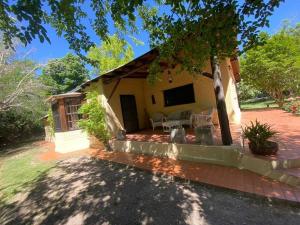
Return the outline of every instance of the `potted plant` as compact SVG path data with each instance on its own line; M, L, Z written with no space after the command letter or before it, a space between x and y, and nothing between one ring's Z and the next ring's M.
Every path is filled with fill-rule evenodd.
M251 125L247 126L243 129L243 136L249 140L249 147L250 149L253 154L264 155L273 155L277 153L278 149L278 143L268 140L273 136L279 132L277 132L271 129L271 126L266 123L261 123L256 120L255 123L251 122Z

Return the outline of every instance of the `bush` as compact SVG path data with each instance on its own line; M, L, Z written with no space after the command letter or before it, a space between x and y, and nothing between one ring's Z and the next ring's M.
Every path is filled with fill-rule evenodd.
M296 114L300 114L300 102L299 100L295 100L284 104L283 109L288 112L290 112Z
M105 110L101 105L98 99L98 94L95 92L89 92L88 94L87 92L86 102L80 107L79 112L79 113L83 114L84 118L79 120L78 124L80 128L84 129L89 135L93 135L94 136L105 143L109 140L109 133L106 124L105 115Z
M31 138L36 135L41 135L43 132L43 128L42 124L40 120L40 114L36 115L33 115L33 112L25 110L20 110L12 109L8 111L0 112L0 146L23 141L26 139Z

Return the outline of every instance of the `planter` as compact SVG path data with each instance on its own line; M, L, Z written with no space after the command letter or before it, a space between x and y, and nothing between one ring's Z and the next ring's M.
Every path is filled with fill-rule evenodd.
M278 143L271 141L266 141L266 142L265 146L258 147L255 143L249 142L249 147L252 153L254 154L267 156L268 155L275 155L277 153L278 149Z
M94 136L89 136L90 146L90 148L99 149L103 150L104 148L105 150L105 146L104 143Z

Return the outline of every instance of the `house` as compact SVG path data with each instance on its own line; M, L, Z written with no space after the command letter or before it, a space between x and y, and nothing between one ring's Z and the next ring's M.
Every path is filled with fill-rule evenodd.
M216 108L216 103L213 85L213 81L211 77L202 75L192 75L185 71L177 72L180 65L171 68L161 62L163 70L161 80L152 85L147 80L149 66L153 60L157 57L157 50L154 49L126 64L82 84L78 91L50 97L55 124L55 143L58 151L69 151L81 148L88 147L88 142L86 134L77 128L76 122L80 117L77 112L79 106L83 99L86 92L95 91L99 94L99 99L106 110L108 127L113 136L120 130L124 129L129 133L135 132L151 127L149 120L153 114L160 112L166 115L178 111L190 110L193 114L212 108ZM236 84L239 80L239 67L238 60L226 58L220 62L225 99L229 121L232 123L239 123L241 115L237 95ZM208 61L203 71L211 73L210 63ZM214 122L218 123L217 112L214 115ZM67 142L70 147L66 148Z

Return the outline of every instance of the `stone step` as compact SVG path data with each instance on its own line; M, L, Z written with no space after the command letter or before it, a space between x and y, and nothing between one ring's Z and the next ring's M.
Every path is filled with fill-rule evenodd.
M271 162L273 166L274 169L285 169L300 168L300 158L290 158L288 159L281 159L271 160Z
M300 188L300 168L290 168L286 169L279 169L273 170L273 174L277 177L276 180L289 184L296 187Z

